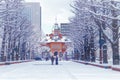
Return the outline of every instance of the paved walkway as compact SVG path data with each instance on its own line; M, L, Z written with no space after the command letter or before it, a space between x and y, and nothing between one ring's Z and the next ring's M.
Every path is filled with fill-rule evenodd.
M10 65L0 66L0 80L119 80L120 78L120 72L109 70L111 69L105 69L92 66L78 63L69 61L63 61L59 62L59 65L51 65L50 61L35 61L33 62L29 62L25 63L15 64Z

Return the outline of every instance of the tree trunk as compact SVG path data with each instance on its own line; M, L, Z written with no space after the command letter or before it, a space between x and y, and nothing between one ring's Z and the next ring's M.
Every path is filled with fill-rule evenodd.
M95 55L94 50L95 52L94 45L94 36L93 38L94 34L92 34L90 42L90 46L91 54L91 61L94 62L95 62Z
M117 39L118 37L118 29L114 29L113 32L113 41L114 41L112 45L113 57L113 64L115 65L119 65L119 39ZM112 24L115 24L115 21L113 21L114 23ZM113 27L115 27L114 25Z
M11 45L12 40L11 39L11 31L12 29L9 25L9 33L8 46L8 61L12 60L10 59L10 55L12 50Z
M1 61L5 61L5 47L6 35L6 25L4 28L3 38L2 42L1 55Z
M107 56L107 45L105 43L103 46L103 63L108 63Z
M118 47L119 49L118 44L114 44L112 45L113 55L113 64L115 65L119 65L119 51ZM119 43L118 41L117 43Z
M113 42L112 46L113 56L113 64L115 65L119 65L119 45L118 32L119 32L118 21L117 19L113 19L112 21L112 25L113 37ZM116 18L118 15L117 14L117 10L114 10L113 8L112 12L112 16Z

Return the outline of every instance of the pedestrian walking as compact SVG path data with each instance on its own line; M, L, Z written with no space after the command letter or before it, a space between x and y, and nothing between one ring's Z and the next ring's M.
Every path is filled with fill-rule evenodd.
M55 64L58 65L58 52L56 52L58 51L54 52L55 60Z
M52 54L51 59L51 63L53 66L54 62L54 56Z
M58 57L56 55L56 65L58 65Z

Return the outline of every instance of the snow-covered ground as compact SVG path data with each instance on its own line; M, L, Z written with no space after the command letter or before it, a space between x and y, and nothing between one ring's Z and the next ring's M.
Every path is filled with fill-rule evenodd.
M63 61L59 62L59 65L51 65L51 62L49 61L35 61L33 62L29 62L25 63L15 64L10 65L0 66L0 80L119 80L120 78L120 72L114 71L113 71L110 69L105 69L92 66L88 65L86 65L82 64L69 61Z

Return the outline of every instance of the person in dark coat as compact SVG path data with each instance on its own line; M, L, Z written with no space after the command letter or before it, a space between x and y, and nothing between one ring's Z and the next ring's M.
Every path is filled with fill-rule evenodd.
M54 56L51 56L51 62L53 66L54 63Z
M58 51L54 52L55 60L55 64L58 65L58 52L56 52Z
M58 65L58 57L56 55L56 65Z
M55 53L54 51L54 56L57 56L58 54L57 50Z

